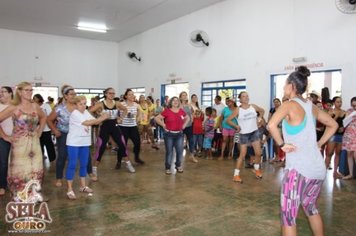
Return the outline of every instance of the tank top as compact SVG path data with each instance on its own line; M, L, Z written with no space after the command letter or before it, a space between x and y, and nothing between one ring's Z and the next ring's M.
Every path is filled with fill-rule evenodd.
M103 104L103 112L108 113L110 115L109 119L112 120L116 119L118 116L118 111L115 104L114 105L112 108L107 107L104 101L102 102Z
M248 107L250 108L244 109L241 107L239 108L238 123L241 129L240 133L242 134L246 134L251 133L257 130L258 130L257 121L257 113L253 106L251 105Z
M188 105L183 105L183 107L182 107L184 111L189 118L189 121L187 125L185 126L187 127L191 127L192 125L192 111L191 106L187 104Z
M297 171L305 177L312 179L324 179L326 174L326 169L323 158L318 147L317 142L315 128L316 130L315 119L312 112L312 102L308 101L304 102L298 98L291 99L296 102L303 108L305 112L305 116L303 120L300 125L294 126L290 125L284 119L282 129L285 144L286 143L290 143L296 146L296 151L290 153L286 153L286 169L291 170L293 169ZM287 128L287 126L291 126L295 128Z
M342 117L338 117L336 120L337 124L338 124L338 128L343 128L344 127L343 125L343 121L346 115L345 113ZM339 131L339 129L337 129L336 133L335 134L343 135L342 134L344 133L344 129L343 131Z

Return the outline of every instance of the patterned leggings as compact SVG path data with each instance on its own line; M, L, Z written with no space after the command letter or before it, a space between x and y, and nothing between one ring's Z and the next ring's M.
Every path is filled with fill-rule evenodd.
M318 214L318 210L316 204L316 202L319 196L323 180L315 179L310 179L303 176L293 169L294 170L286 170L282 181L281 192L281 224L284 226L291 226L296 225L296 220L298 212L299 206L301 204L306 215L310 216Z

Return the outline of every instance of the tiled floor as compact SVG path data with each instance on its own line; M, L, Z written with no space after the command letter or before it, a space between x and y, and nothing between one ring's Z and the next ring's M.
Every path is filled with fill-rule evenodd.
M159 151L149 148L148 144L143 144L142 159L147 163L143 166L137 166L135 174L128 173L126 169L114 170L116 159L115 154L107 151L99 168L99 182L88 184L95 190L94 195L90 197L77 191L77 200L71 201L66 198L66 187L58 188L54 186L54 165L48 168L43 188L45 193L49 198L48 206L53 222L47 225L49 232L44 235L80 236L101 235L247 235L280 235L279 208L279 193L280 181L283 169L276 164L263 163L264 175L263 180L256 180L250 169L244 169L242 175L245 183L239 184L232 182L233 161L220 161L199 159L199 163L193 163L186 160L184 173L167 176L164 172L164 145ZM332 171L328 171L328 176L324 184L319 202L319 206L325 225L326 235L356 235L356 180L345 181L332 179ZM9 225L4 223L5 207L9 196L0 198L0 235L7 235ZM299 235L311 235L307 220L301 210L298 225ZM78 178L75 178L75 185L78 190Z

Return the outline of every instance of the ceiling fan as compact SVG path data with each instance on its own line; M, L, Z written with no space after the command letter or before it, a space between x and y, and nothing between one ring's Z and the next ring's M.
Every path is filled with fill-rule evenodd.
M209 37L208 37L207 33L201 30L194 30L190 35L190 42L193 46L197 47L201 47L208 46L210 45L209 41Z
M335 4L337 9L341 12L345 14L352 14L356 13L356 0L335 0Z

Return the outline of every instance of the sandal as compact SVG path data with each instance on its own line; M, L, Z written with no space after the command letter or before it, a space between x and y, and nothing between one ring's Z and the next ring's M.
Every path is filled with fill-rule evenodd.
M161 149L156 145L152 145L151 148L158 150Z
M80 187L79 191L85 193L93 193L93 190L87 186L83 187Z
M94 182L98 181L98 179L96 175L92 173L90 174L89 175L91 180Z
M333 175L333 177L339 179L344 177L341 173L337 172L336 171Z
M348 175L341 178L344 180L348 180L353 179L353 176L352 175Z
M58 179L55 184L56 187L62 187L62 180L60 179Z
M76 196L74 192L73 191L69 191L68 193L67 191L67 197L71 200L75 200L76 198Z

